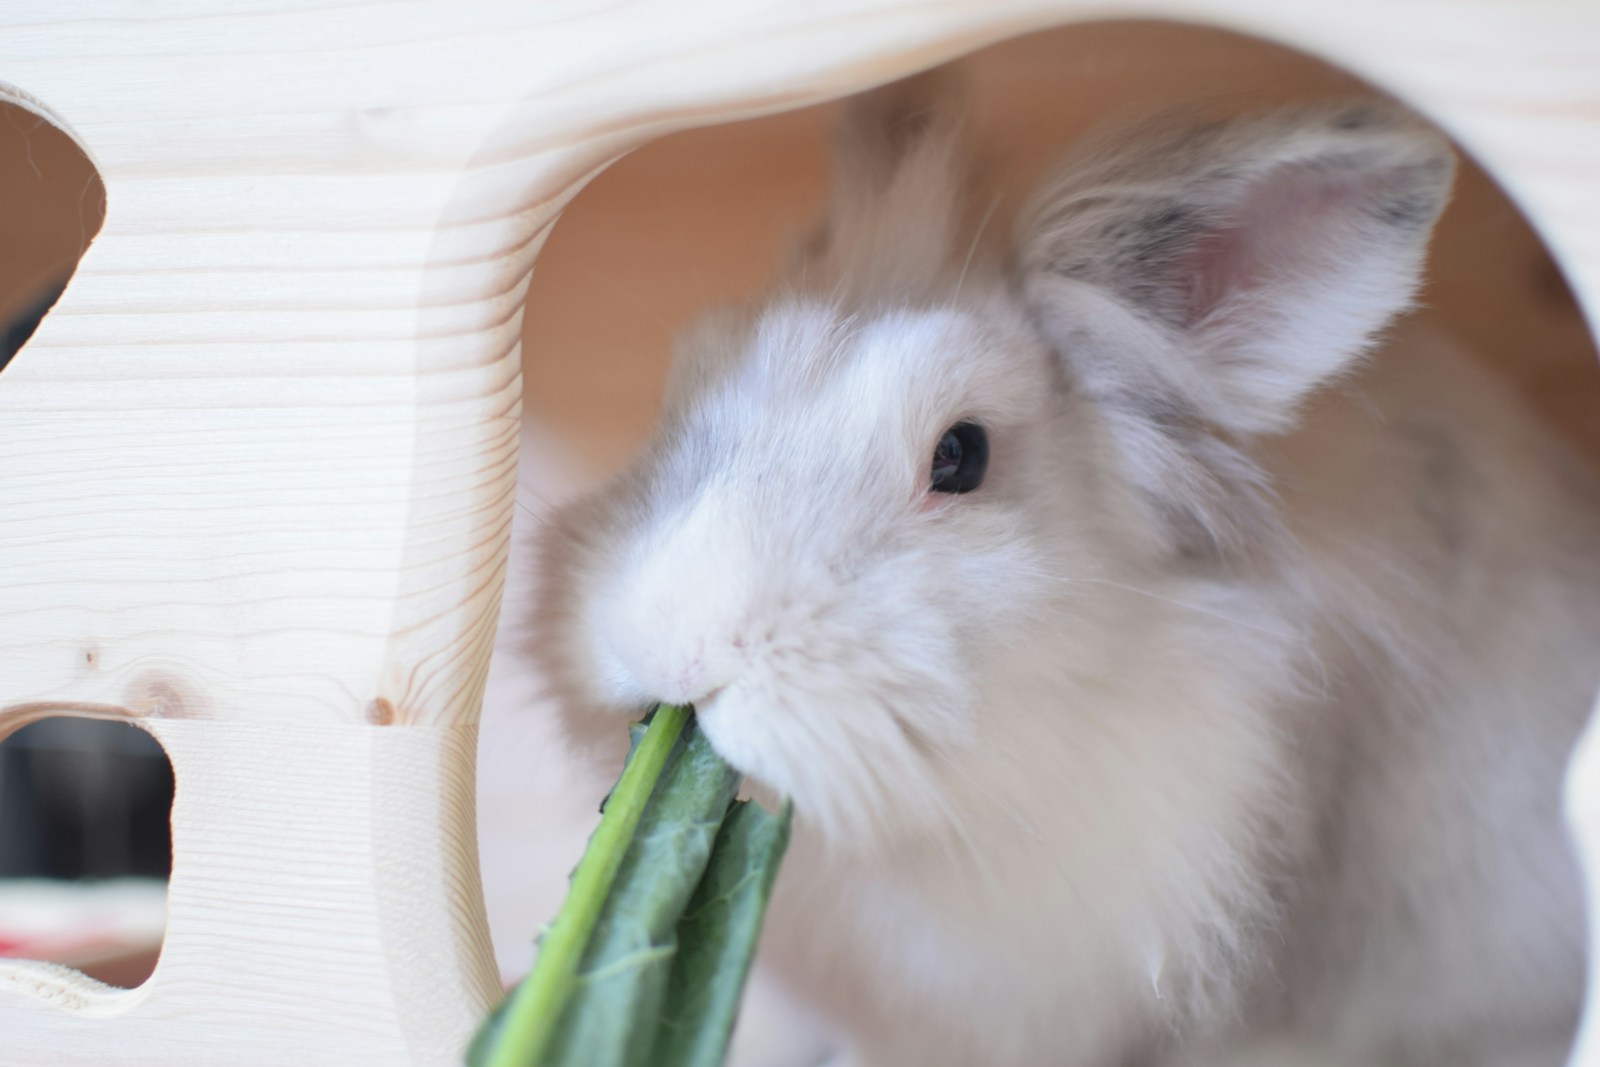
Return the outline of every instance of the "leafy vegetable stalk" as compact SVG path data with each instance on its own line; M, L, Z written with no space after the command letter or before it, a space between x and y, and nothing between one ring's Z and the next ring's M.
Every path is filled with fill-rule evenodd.
M709 866L677 928L680 949L675 958L655 1042L655 1063L677 1067L718 1067L723 1061L766 908L790 834L790 812L787 806L776 818L753 802L734 804L720 830Z
M573 877L568 898L543 939L534 971L492 1015L473 1043L467 1060L474 1067L714 1067L724 1056L765 907L789 833L789 811L775 817L753 804L732 802L740 779L695 727L688 708L662 705L646 727L635 725L633 752Z
M606 804L605 813L571 879L571 888L560 912L543 937L535 968L511 995L498 1040L484 1062L490 1067L523 1067L538 1064L575 987L579 963L645 807L691 712L683 706L660 707Z

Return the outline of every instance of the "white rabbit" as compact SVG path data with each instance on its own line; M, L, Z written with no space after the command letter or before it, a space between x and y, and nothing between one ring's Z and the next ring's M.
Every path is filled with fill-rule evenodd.
M623 477L556 514L544 536L531 647L582 738L621 738L621 721L657 701L693 702L709 738L760 789L793 797L799 820L764 940L764 965L831 1028L841 1065L1109 1067L1169 1063L1559 1065L1575 1021L1584 969L1582 896L1559 816L1560 773L1600 677L1600 499L1594 479L1449 346L1403 323L1369 359L1375 337L1408 308L1454 167L1445 141L1385 104L1303 108L1258 119L1148 126L1087 152L1021 214L1012 248L984 248L958 120L916 81L859 99L843 124L830 212L793 271L764 304L711 318L683 341L658 434ZM757 1049L751 1063L805 1062L794 1048Z

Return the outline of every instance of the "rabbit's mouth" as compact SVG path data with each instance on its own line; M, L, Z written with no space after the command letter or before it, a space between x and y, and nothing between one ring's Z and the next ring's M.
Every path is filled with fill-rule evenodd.
M710 706L728 687L729 683L715 686L703 695L690 701L697 712L701 709Z
M912 690L873 693L870 684L853 691L813 688L754 671L694 705L698 722L718 752L759 788L793 801L800 818L821 828L831 844L844 847L880 845L887 835L901 836L908 830L921 834L952 819L944 771L959 762L957 739L914 720L921 701L912 701Z

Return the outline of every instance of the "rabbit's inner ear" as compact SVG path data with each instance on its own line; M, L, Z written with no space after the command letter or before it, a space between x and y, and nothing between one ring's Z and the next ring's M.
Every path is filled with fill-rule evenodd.
M1260 432L1287 429L1303 396L1358 358L1374 334L1405 309L1418 283L1428 235L1447 198L1453 160L1444 141L1386 108L1292 111L1266 119L1208 126L1129 143L1071 173L1044 196L1034 212L1022 253L1027 296L1038 320L1094 391L1097 379L1125 383L1130 373L1151 375L1165 394L1179 393L1205 419L1233 431ZM1084 353L1084 346L1063 343L1089 328L1090 305L1108 298L1166 342L1131 353ZM1097 364L1116 357L1116 368Z
M930 74L896 83L852 99L846 106L836 137L831 195L823 222L801 253L793 274L798 286L846 301L913 301L928 298L951 269L952 246L965 221L967 171L962 124L953 86L943 77Z

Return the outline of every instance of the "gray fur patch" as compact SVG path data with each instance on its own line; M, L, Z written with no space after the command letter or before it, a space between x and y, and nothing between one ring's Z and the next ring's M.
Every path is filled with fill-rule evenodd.
M1416 494L1418 511L1449 560L1458 559L1469 548L1472 540L1472 504L1480 479L1468 455L1450 428L1433 424L1413 423L1400 428L1400 433L1416 450L1418 480Z

